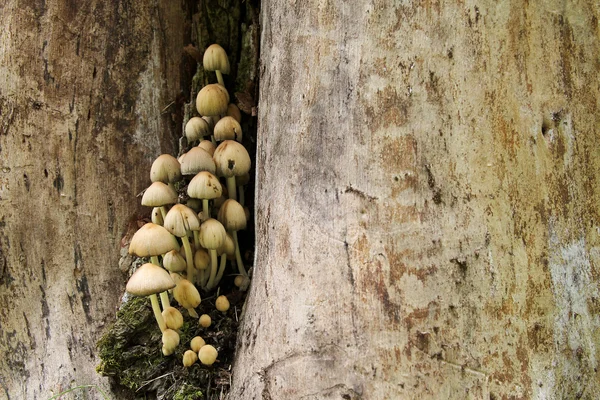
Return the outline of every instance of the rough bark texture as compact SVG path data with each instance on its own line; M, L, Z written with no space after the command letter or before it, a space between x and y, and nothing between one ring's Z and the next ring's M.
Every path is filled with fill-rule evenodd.
M149 184L149 168L153 159L162 152L173 152L180 131L167 107L180 93L180 68L186 25L185 3L168 0L95 1L49 0L45 1L5 0L0 5L0 283L0 349L4 357L0 367L0 398L23 399L44 399L73 385L98 384L105 387L107 381L95 373L95 344L106 322L114 320L115 308L124 287L125 276L118 269L120 241L129 224L133 230L140 210L136 196Z
M600 390L598 364L600 357L600 240L599 71L599 8L595 1L426 2L352 1L270 1L262 4L261 79L258 150L257 239L255 273L241 332L231 399L371 399L442 398L457 399L594 398Z

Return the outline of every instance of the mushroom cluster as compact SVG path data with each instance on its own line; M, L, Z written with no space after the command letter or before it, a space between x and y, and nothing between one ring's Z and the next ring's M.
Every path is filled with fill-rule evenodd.
M247 290L251 279L242 261L237 232L246 228L249 211L244 205L244 186L248 183L251 164L249 153L242 143L241 111L232 103L221 74L228 74L230 69L227 54L219 45L214 44L207 48L204 57L205 71L215 71L219 83L206 85L198 94L196 101L198 115L189 119L183 128L189 149L177 158L168 154L159 155L153 163L150 173L151 184L143 194L141 205L151 207L151 221L142 226L132 237L128 253L150 259L134 272L126 286L127 293L138 296L149 296L157 323L162 333L162 353L166 356L173 354L180 341L179 331L184 323L184 316L178 309L170 304L174 299L185 315L199 319L199 326L206 328L211 325L211 318L205 314L199 317L195 309L201 304L201 294L209 295L216 290L218 295L220 283L224 276L235 277L234 282L242 291ZM199 358L204 365L212 365L217 357L217 349L195 338L189 351L184 354L183 365L190 366ZM229 306L226 296L218 296L216 309L226 313ZM231 274L225 275L229 263L231 267Z

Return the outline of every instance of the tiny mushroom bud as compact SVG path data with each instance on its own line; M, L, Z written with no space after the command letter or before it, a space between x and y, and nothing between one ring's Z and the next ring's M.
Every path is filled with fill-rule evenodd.
M166 329L163 333L162 337L163 349L163 354L166 350L170 355L179 344L180 338L178 333L171 329Z
M199 325L204 328L206 328L210 327L212 321L210 316L207 314L203 314L202 316L201 314L199 321Z
M176 301L183 307L187 309L190 315L195 318L198 318L198 314L195 312L194 308L198 307L201 302L201 298L199 293L195 286L187 279L181 279L177 284L173 291L173 295Z
M177 250L173 250L166 253L163 257L163 264L164 268L171 272L181 272L185 271L187 266L186 261Z
M217 310L221 312L225 313L229 310L230 306L229 300L228 300L226 296L222 295L216 299L215 305Z
M176 308L172 307L166 307L162 312L163 317L165 321L166 325L169 329L176 330L180 329L183 325L184 320L182 314Z
M197 353L199 352L200 348L204 346L205 344L205 342L203 338L199 336L195 336L191 341L190 346L193 351Z
M201 363L205 365L212 365L216 360L218 356L218 352L217 351L213 346L209 345L204 345L200 350L198 354Z
M183 358L183 363L184 367L189 367L193 365L198 359L198 355L193 350L188 350L184 353Z
M205 119L198 117L192 117L187 121L185 128L185 135L187 139L188 143L190 143L201 140L205 136L210 136L210 129L209 125Z
M154 207L151 213L151 220L154 224L162 226L164 222L161 210L160 211L160 207Z

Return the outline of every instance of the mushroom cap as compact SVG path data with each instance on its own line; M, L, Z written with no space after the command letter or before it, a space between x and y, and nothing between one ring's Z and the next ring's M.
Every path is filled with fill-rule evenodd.
M240 125L237 120L230 116L226 116L218 121L214 128L214 137L216 141L231 140L242 141L242 129Z
M230 305L229 301L227 297L223 295L222 295L218 297L217 298L215 302L216 309L219 311L224 312L228 311L230 307Z
M165 323L169 329L176 330L180 329L183 325L184 320L183 319L183 315L174 307L166 307L162 312L163 319L165 320Z
M237 231L246 228L247 224L246 214L243 207L240 203L233 199L227 199L221 206L218 213L218 219L223 225L227 231Z
M210 256L206 250L204 249L198 249L194 254L194 265L197 270L203 270L207 269L210 265L211 261Z
M204 248L209 249L215 250L221 247L226 239L226 233L225 229L221 223L214 219L210 218L203 222L200 228L200 232L199 237L200 243Z
M202 139L202 137L210 135L210 129L209 125L206 120L200 117L193 117L188 120L185 126L185 135L189 144L190 143Z
M176 158L169 154L162 154L156 158L151 167L150 176L152 182L160 181L166 183L173 183L179 181L181 178L180 165Z
M213 155L216 166L216 175L218 176L231 177L245 174L250 170L251 164L250 156L244 146L237 142L230 140L225 140L218 146Z
M205 365L211 365L216 361L218 354L217 350L211 345L206 345L201 347L200 351L198 352L198 356L200 360L201 363Z
M162 214L160 210L160 207L154 207L151 213L151 219L152 223L162 226L164 221L163 220Z
M214 71L218 70L225 74L229 74L230 70L230 66L226 52L220 45L216 44L211 44L206 50L203 57L203 66L204 70L209 71Z
M181 164L181 173L184 175L194 175L202 171L208 171L214 174L216 169L214 161L209 153L201 147L192 147L188 152L181 155L179 159Z
M231 103L228 105L227 116L233 117L237 122L241 124L241 114L240 110L235 104Z
M208 140L204 140L200 142L197 147L199 147L207 151L211 156L212 157L216 148L216 145L211 142L213 141Z
M199 336L195 336L191 341L190 344L191 350L197 353L198 353L201 347L205 346L205 342L203 338Z
M165 291L174 288L175 284L167 271L160 267L150 263L144 264L136 270L127 283L126 290L129 294L140 296L147 296Z
M169 211L164 219L164 227L175 236L180 237L186 236L188 231L200 230L200 222L196 213L188 207L182 204L175 204Z
M222 246L218 249L217 250L218 255L220 256L224 254L226 255L228 260L229 259L231 260L235 259L235 244L232 237L229 233L226 233L226 238Z
M179 344L180 340L179 334L175 330L171 329L167 329L162 333L163 352L166 351L171 354Z
M163 264L164 268L171 272L181 272L186 270L187 266L185 258L177 250L173 250L166 253L163 257Z
M202 314L199 319L199 325L203 327L204 328L208 328L211 324L212 321L211 318L208 314Z
M199 293L195 286L191 282L186 279L181 279L175 287L173 291L173 295L176 301L183 307L187 309L192 309L197 307L201 302L201 298Z
M186 350L186 351L183 356L183 366L185 367L189 367L193 365L198 359L198 357L197 353L192 350Z
M208 200L220 197L222 194L222 186L217 177L212 173L208 171L200 171L190 182L186 191L191 198L202 199L208 199Z
M129 247L129 254L134 254L140 257L156 256L167 253L172 250L179 250L180 246L175 237L167 230L162 226L152 223L146 223L133 235Z
M164 183L160 181L156 181L151 184L145 191L143 195L141 203L143 206L158 207L170 204L174 204L177 203L178 196L174 189Z
M196 107L199 114L203 116L217 116L226 114L229 99L226 90L220 84L209 84L200 90L197 96L196 103Z

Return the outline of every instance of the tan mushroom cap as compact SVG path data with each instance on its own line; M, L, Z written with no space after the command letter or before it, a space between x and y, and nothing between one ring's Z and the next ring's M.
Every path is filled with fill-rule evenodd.
M176 158L169 154L162 154L153 162L150 173L151 181L154 182L160 181L166 183L173 183L179 181L181 178L180 165Z
M244 146L237 142L230 140L224 140L217 148L213 156L216 166L216 175L218 176L231 177L246 174L250 170L251 164L250 156Z
M230 303L227 297L223 295L220 296L216 298L215 305L216 309L221 312L225 312L229 310L230 306Z
M155 224L159 225L163 225L163 219L162 214L160 210L160 207L154 207L151 213L151 221Z
M174 189L164 183L160 181L156 181L151 184L145 191L143 195L141 203L143 206L156 207L177 203L178 196Z
M204 70L209 71L214 71L218 70L225 74L230 74L230 65L228 59L227 53L220 45L216 44L211 44L206 50L203 57L203 66Z
M165 254L163 258L163 264L164 268L171 272L182 272L186 270L187 266L185 258L176 250L172 250Z
M189 367L193 365L198 359L198 355L192 350L186 350L186 351L183 356L183 366L185 367Z
M126 286L126 291L132 295L143 296L147 296L165 291L175 287L175 283L167 271L160 267L150 263L144 264L136 270L129 280Z
M211 260L210 256L206 250L201 248L201 249L196 250L194 254L194 265L197 270L203 270L207 269L210 265Z
M225 229L221 223L214 219L210 218L203 222L200 228L200 233L199 235L200 243L203 247L207 249L211 249L215 250L221 247L226 239L226 233Z
M214 137L216 141L231 140L242 141L242 129L239 123L234 118L230 116L226 116L218 121L214 128Z
M225 254L227 257L227 259L235 259L235 243L232 237L228 232L226 235L226 239L221 247L217 250L219 256Z
M241 123L241 111L235 104L231 103L228 105L227 115L232 117L239 123Z
M201 171L191 180L188 186L187 193L191 198L211 200L220 197L222 194L222 186L217 177L212 173L208 171Z
M185 128L185 135L189 143L200 140L205 136L210 136L210 129L209 125L207 121L200 117L192 117L187 121Z
M175 204L169 211L164 219L164 226L169 232L178 237L182 237L187 235L187 231L194 231L200 229L200 222L196 213L188 207L182 204Z
M223 225L227 231L237 231L246 228L247 224L246 214L243 207L240 203L233 199L227 199L221 206L218 213L218 219Z
M180 339L179 334L173 329L169 328L164 331L162 337L163 348L163 352L165 351L171 355L175 349L179 345Z
M204 171L208 171L214 174L216 169L216 167L211 155L205 149L198 147L192 147L188 152L181 155L179 159L181 163L181 171L183 175L195 175L199 172Z
M214 155L214 152L216 148L216 145L211 142L213 141L208 140L204 140L200 142L197 147L199 147L205 150L212 156Z
M184 320L181 312L174 307L167 307L162 311L162 315L166 324L167 328L171 329L176 330L180 329L183 325Z
M202 347L206 344L203 338L199 336L197 336L193 338L190 343L190 347L193 351L197 353L200 349Z
M218 353L216 349L211 345L206 345L202 347L201 348L198 354L201 363L205 365L212 365L216 360L218 356Z
M197 307L201 302L201 298L199 293L195 286L191 282L186 279L181 279L175 287L173 291L173 295L176 301L183 307L187 309L193 309Z
M199 114L203 116L217 116L226 114L229 100L227 92L220 84L209 84L200 90L197 96L196 103L196 107Z
M134 254L140 257L156 256L167 253L172 250L179 250L180 247L175 237L167 230L162 226L151 223L147 223L138 230L132 237L129 247L129 254Z

